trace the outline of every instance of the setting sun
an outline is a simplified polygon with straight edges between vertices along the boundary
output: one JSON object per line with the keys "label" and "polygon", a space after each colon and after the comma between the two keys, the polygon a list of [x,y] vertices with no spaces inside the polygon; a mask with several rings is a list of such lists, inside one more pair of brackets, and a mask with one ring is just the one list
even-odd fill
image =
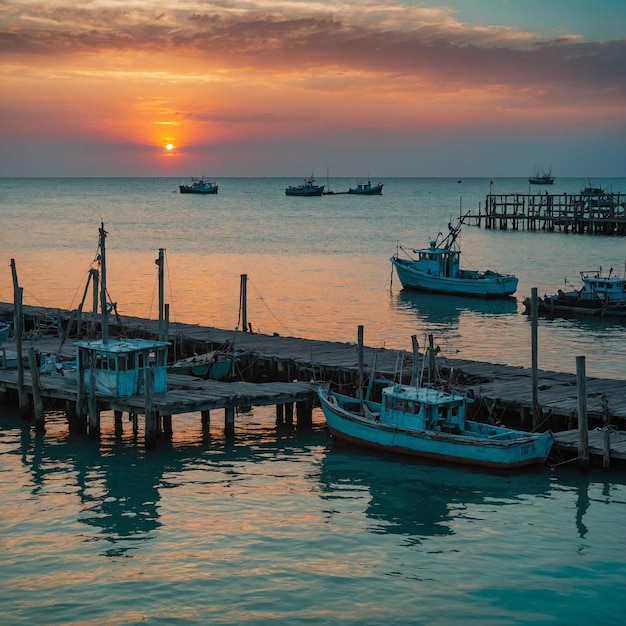
{"label": "setting sun", "polygon": [[169,151],[173,150],[174,146],[173,144],[169,143],[165,146],[165,147],[167,151]]}

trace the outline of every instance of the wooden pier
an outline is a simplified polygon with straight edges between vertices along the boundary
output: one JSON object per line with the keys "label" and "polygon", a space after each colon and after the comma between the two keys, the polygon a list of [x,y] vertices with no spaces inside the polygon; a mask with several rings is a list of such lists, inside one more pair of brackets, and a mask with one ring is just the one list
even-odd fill
{"label": "wooden pier", "polygon": [[521,194],[517,193],[499,194],[487,194],[484,207],[480,207],[477,213],[469,212],[464,219],[467,223],[483,226],[488,229],[537,231],[537,230],[626,236],[626,193],[607,193],[599,197],[591,197],[580,194],[546,194]]}
{"label": "wooden pier", "polygon": [[[154,420],[146,424],[146,443],[153,447],[159,436],[171,434],[173,414],[200,412],[203,428],[208,428],[210,411],[224,409],[226,430],[233,432],[235,410],[242,407],[276,405],[276,422],[292,423],[295,405],[298,425],[310,423],[317,385],[324,382],[346,393],[353,393],[360,383],[361,371],[357,343],[331,342],[220,329],[192,324],[175,323],[168,326],[167,338],[177,358],[214,349],[229,350],[237,355],[237,364],[229,383],[168,374],[168,391],[154,395],[149,405],[143,395],[120,398],[97,396],[98,409],[114,410],[117,420],[123,411],[132,416],[136,428],[136,416],[156,414]],[[537,395],[541,416],[533,416],[533,394],[531,369],[469,360],[425,357],[422,345],[418,368],[424,371],[424,379],[465,393],[474,399],[471,410],[473,418],[525,429],[550,429],[556,433],[576,428],[579,408],[576,375],[540,370],[537,377]],[[70,311],[38,307],[24,307],[24,316],[28,321],[22,348],[24,357],[32,349],[42,353],[55,353],[70,359],[75,355],[74,340],[63,339],[73,317]],[[626,380],[587,378],[585,394],[590,431],[604,425],[608,419],[611,426],[622,430],[626,428]],[[408,381],[414,364],[411,352],[363,346],[362,362],[366,373],[370,373],[375,364],[377,377]],[[77,389],[59,376],[40,376],[40,392],[42,396],[65,401],[70,425],[77,422],[71,411],[77,400]],[[152,338],[159,334],[159,321],[124,316],[111,323],[111,332],[129,337]],[[0,392],[13,395],[18,385],[16,370],[0,368]],[[99,425],[95,418],[78,420],[78,428],[98,436]],[[24,373],[24,387],[33,395],[32,379],[27,369]],[[0,315],[12,313],[12,305],[0,303]],[[4,343],[5,355],[15,350],[14,341]]]}

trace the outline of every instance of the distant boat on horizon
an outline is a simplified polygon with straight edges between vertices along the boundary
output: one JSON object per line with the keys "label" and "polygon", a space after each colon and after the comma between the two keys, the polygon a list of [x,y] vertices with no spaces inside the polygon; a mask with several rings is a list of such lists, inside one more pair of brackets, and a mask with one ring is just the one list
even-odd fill
{"label": "distant boat on horizon", "polygon": [[305,179],[303,184],[295,186],[288,186],[285,190],[285,194],[288,196],[298,196],[311,197],[322,196],[324,191],[324,185],[317,185],[313,176]]}
{"label": "distant boat on horizon", "polygon": [[180,185],[179,188],[181,194],[216,194],[218,191],[218,187],[217,183],[203,180],[205,178],[193,178],[192,176],[190,185]]}
{"label": "distant boat on horizon", "polygon": [[551,173],[551,167],[547,173],[540,168],[535,171],[535,174],[528,179],[530,184],[545,185],[554,184],[555,177]]}

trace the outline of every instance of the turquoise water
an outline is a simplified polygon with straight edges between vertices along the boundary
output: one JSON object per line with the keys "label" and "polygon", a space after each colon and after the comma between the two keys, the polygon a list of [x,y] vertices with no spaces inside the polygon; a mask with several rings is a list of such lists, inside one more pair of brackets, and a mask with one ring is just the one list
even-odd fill
{"label": "turquoise water", "polygon": [[[312,431],[276,427],[271,407],[238,414],[234,439],[224,437],[222,414],[213,411],[210,436],[202,436],[199,415],[176,416],[172,441],[146,453],[126,421],[124,435],[115,436],[112,415],[103,414],[101,442],[69,434],[62,415],[49,414],[45,435],[36,435],[9,407],[0,407],[0,622],[10,624],[240,624],[603,624],[619,622],[626,590],[623,521],[626,517],[626,473],[617,469],[582,474],[568,465],[507,476],[393,459],[336,446],[328,434],[317,408]],[[233,328],[237,325],[240,274],[249,275],[248,317],[256,331],[356,342],[357,325],[364,324],[366,344],[411,349],[410,336],[433,333],[444,358],[459,356],[529,366],[530,330],[519,301],[534,287],[549,294],[583,269],[623,267],[626,251],[623,238],[464,229],[461,241],[465,266],[513,271],[521,279],[517,299],[498,303],[402,293],[387,261],[398,243],[420,247],[463,211],[482,203],[491,183],[485,179],[390,179],[381,197],[328,196],[314,199],[287,198],[282,191],[294,179],[224,179],[217,197],[180,196],[175,179],[0,179],[0,264],[0,301],[12,301],[10,259],[15,259],[26,303],[76,308],[96,252],[100,219],[107,229],[109,291],[122,313],[156,317],[156,258],[160,247],[167,248],[167,297],[174,320]],[[607,320],[541,320],[539,367],[574,372],[576,354],[587,355],[587,374],[625,378],[626,324]],[[493,191],[529,191],[525,179],[495,179]],[[578,191],[586,180],[557,180],[553,192]],[[593,180],[616,191],[626,191],[626,179]],[[331,179],[334,191],[355,184],[354,179]]]}
{"label": "turquoise water", "polygon": [[44,438],[22,428],[17,418],[5,414],[0,422],[0,492],[3,504],[0,520],[0,609],[6,624],[161,624],[335,624],[614,624],[623,608],[626,585],[623,522],[626,511],[626,476],[618,471],[583,474],[572,468],[544,469],[520,474],[502,475],[395,460],[333,445],[317,412],[311,432],[275,428],[269,414],[258,410],[237,417],[236,438],[227,440],[215,415],[210,437],[202,439],[198,416],[177,417],[174,441],[147,455],[134,441],[130,430],[118,440],[106,424],[100,444],[69,436],[61,418],[51,418]]}

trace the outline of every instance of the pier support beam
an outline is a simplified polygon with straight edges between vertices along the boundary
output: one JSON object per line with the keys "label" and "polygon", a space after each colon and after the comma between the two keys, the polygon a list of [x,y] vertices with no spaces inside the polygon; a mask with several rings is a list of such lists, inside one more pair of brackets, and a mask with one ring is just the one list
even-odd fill
{"label": "pier support beam", "polygon": [[207,434],[209,433],[210,425],[210,411],[208,410],[202,410],[201,413],[201,425],[203,434]]}
{"label": "pier support beam", "polygon": [[88,435],[90,439],[100,439],[100,411],[97,404],[96,393],[95,389],[96,385],[95,380],[95,369],[91,366],[90,373],[90,382],[88,406],[89,410]]}
{"label": "pier support beam", "polygon": [[235,411],[234,407],[225,407],[225,422],[224,429],[226,435],[234,435],[234,430]]}
{"label": "pier support beam", "polygon": [[310,427],[312,424],[312,400],[304,400],[296,403],[297,427]]}
{"label": "pier support beam", "polygon": [[122,436],[123,432],[122,420],[123,412],[115,409],[114,414],[114,424],[115,436],[119,438]]}
{"label": "pier support beam", "polygon": [[284,424],[284,405],[282,404],[277,404],[276,407],[276,426],[280,426]]}
{"label": "pier support beam", "polygon": [[172,420],[172,415],[162,415],[162,430],[164,438],[171,439],[173,435]]}
{"label": "pier support beam", "polygon": [[578,432],[579,436],[578,449],[578,462],[579,468],[585,470],[589,468],[590,456],[589,451],[588,428],[587,401],[585,356],[576,356],[576,366],[578,397]]}
{"label": "pier support beam", "polygon": [[286,403],[285,405],[284,403],[285,417],[285,424],[288,425],[293,425],[294,407],[293,403]]}
{"label": "pier support beam", "polygon": [[41,397],[40,390],[39,371],[35,349],[31,347],[29,350],[29,362],[31,374],[31,380],[33,401],[35,424],[35,429],[37,433],[45,433],[45,417],[44,406]]}

